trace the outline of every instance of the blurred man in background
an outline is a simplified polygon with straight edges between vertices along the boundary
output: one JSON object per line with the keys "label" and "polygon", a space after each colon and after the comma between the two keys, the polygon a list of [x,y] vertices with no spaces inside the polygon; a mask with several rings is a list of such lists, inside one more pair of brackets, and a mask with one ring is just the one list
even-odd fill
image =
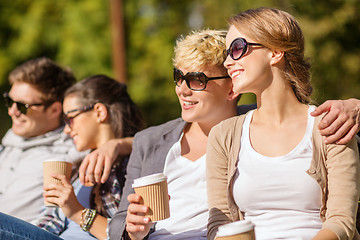
{"label": "blurred man in background", "polygon": [[63,132],[62,115],[62,101],[65,90],[77,81],[69,70],[65,70],[48,58],[39,58],[30,60],[15,68],[9,75],[11,87],[10,91],[3,93],[4,101],[12,121],[12,126],[3,138],[0,147],[0,212],[15,216],[30,222],[38,216],[43,206],[43,171],[42,167],[43,161],[53,159],[76,161],[85,155],[77,152],[71,139]]}

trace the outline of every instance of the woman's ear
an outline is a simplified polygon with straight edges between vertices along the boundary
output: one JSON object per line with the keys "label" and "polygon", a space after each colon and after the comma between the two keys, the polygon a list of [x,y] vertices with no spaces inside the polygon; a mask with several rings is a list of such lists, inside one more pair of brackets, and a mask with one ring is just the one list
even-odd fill
{"label": "woman's ear", "polygon": [[105,122],[108,118],[108,111],[106,107],[103,103],[96,103],[94,107],[95,112],[96,111],[98,122]]}
{"label": "woman's ear", "polygon": [[273,65],[275,65],[279,63],[284,57],[284,51],[277,50],[273,50],[272,52],[270,64]]}

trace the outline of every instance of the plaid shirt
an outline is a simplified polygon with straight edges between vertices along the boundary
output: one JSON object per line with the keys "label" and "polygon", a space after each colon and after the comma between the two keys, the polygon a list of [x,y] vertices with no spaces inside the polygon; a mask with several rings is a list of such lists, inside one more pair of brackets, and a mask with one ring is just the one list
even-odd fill
{"label": "plaid shirt", "polygon": [[[123,159],[119,159],[118,164],[114,164],[109,177],[105,183],[100,186],[100,195],[103,206],[102,210],[106,211],[100,214],[109,218],[110,218],[116,213],[121,197],[122,193],[122,189],[124,185],[125,181],[126,168],[128,161],[128,157]],[[33,223],[39,227],[44,229],[54,234],[59,235],[66,230],[69,223],[69,221],[63,213],[60,208],[50,207],[45,207],[42,211],[40,217]],[[73,181],[73,185],[74,189],[79,188],[76,183],[81,183],[78,181]],[[91,193],[90,199],[94,197]]]}

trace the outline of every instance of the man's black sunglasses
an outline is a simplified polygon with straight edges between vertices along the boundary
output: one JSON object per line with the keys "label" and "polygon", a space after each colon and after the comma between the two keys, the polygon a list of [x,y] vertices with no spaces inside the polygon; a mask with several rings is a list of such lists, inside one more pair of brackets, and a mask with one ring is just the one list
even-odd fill
{"label": "man's black sunglasses", "polygon": [[233,41],[230,45],[229,49],[226,50],[228,55],[234,60],[237,60],[244,56],[247,51],[249,45],[257,46],[263,46],[262,44],[258,43],[250,43],[245,40],[247,39],[241,38],[237,38],[233,40]]}
{"label": "man's black sunglasses", "polygon": [[228,76],[212,77],[208,77],[202,72],[188,72],[185,76],[182,71],[176,68],[173,69],[174,82],[176,86],[180,87],[184,79],[189,89],[196,91],[200,91],[205,89],[208,81],[213,80],[227,78],[231,78]]}
{"label": "man's black sunglasses", "polygon": [[17,108],[22,114],[26,114],[28,109],[33,106],[48,106],[53,102],[51,101],[43,103],[41,103],[27,104],[15,101],[10,97],[8,92],[4,92],[3,95],[4,100],[6,108],[11,108],[15,102]]}

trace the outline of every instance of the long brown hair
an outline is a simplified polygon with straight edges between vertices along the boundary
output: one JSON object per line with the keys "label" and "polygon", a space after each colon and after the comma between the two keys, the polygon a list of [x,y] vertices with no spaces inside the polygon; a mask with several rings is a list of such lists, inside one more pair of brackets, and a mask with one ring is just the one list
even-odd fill
{"label": "long brown hair", "polygon": [[126,85],[104,75],[94,75],[83,80],[70,87],[65,93],[65,97],[71,95],[75,95],[81,104],[86,105],[90,105],[98,103],[103,103],[109,111],[110,122],[116,138],[128,137],[133,135],[140,130],[144,128],[144,122],[140,110],[132,100],[128,94]]}
{"label": "long brown hair", "polygon": [[233,25],[241,32],[255,41],[270,49],[274,49],[284,51],[284,57],[286,65],[282,75],[289,81],[295,95],[300,103],[308,103],[311,101],[310,96],[312,92],[312,88],[310,82],[310,64],[304,55],[304,37],[301,28],[293,16],[286,12],[277,9],[262,7],[255,9],[250,9],[240,13],[238,15],[231,17],[228,21],[229,25]]}

